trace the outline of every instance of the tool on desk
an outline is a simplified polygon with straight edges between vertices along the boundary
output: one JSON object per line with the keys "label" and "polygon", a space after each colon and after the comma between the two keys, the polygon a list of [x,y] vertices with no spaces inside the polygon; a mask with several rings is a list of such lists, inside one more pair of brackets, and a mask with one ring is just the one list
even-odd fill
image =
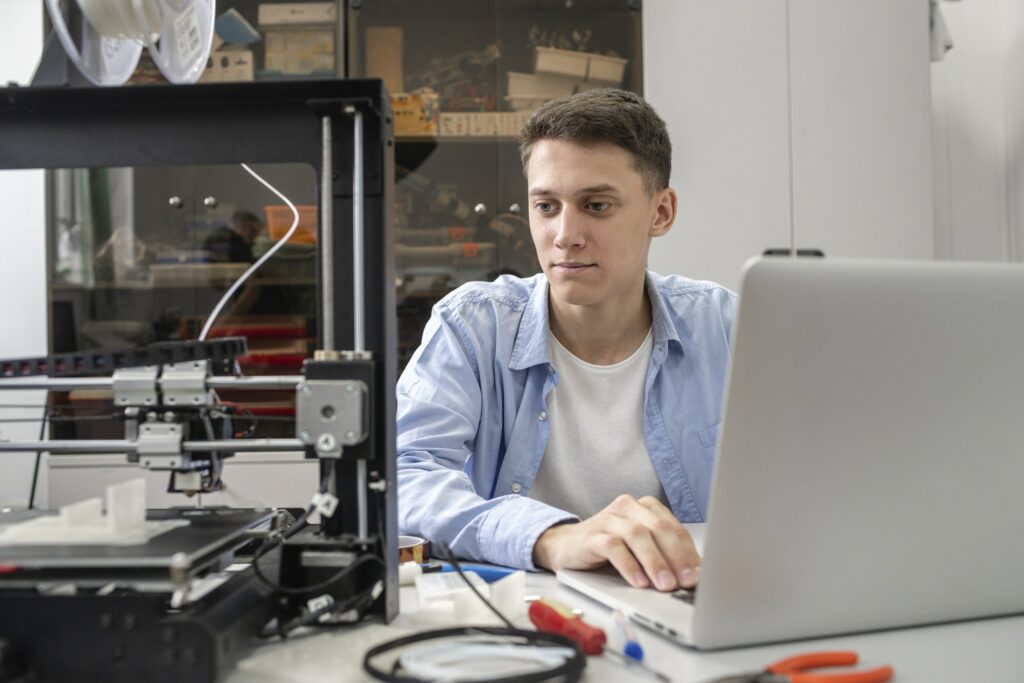
{"label": "tool on desk", "polygon": [[644,654],[643,649],[639,642],[637,635],[630,618],[621,608],[616,608],[613,612],[613,616],[623,638],[623,654],[627,657],[639,662],[643,662]]}
{"label": "tool on desk", "polygon": [[[516,570],[504,567],[480,564],[464,563],[460,563],[461,569],[465,572],[474,572],[487,583],[493,583],[513,574]],[[441,572],[442,573],[452,573],[456,572],[455,568],[450,563],[444,562],[433,562],[422,564],[423,573]]]}
{"label": "tool on desk", "polygon": [[[567,637],[578,644],[581,650],[588,655],[611,654],[621,659],[627,667],[634,668],[638,672],[647,674],[665,683],[671,681],[667,676],[647,666],[642,663],[642,653],[634,632],[631,638],[627,637],[627,647],[632,653],[606,649],[607,637],[603,629],[590,625],[566,606],[553,600],[542,598],[531,603],[528,612],[531,621],[539,631],[559,634]],[[636,647],[630,648],[628,643],[632,643]]]}
{"label": "tool on desk", "polygon": [[858,661],[858,653],[850,651],[824,651],[797,655],[775,662],[761,671],[716,679],[713,683],[885,683],[893,678],[893,670],[891,666],[883,666],[867,670],[827,673],[811,672],[811,670],[825,667],[848,666],[856,665]]}
{"label": "tool on desk", "polygon": [[528,612],[529,617],[534,626],[540,631],[555,633],[567,636],[578,644],[586,655],[602,655],[607,640],[605,632],[601,629],[586,623],[580,616],[573,614],[571,610],[562,604],[546,598],[542,598],[531,603]]}

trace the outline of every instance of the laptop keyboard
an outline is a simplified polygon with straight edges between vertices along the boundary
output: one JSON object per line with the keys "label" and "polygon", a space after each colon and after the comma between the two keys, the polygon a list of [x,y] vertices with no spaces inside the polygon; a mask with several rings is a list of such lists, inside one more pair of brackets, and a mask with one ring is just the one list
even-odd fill
{"label": "laptop keyboard", "polygon": [[678,589],[670,593],[671,596],[689,604],[693,606],[695,599],[696,589]]}

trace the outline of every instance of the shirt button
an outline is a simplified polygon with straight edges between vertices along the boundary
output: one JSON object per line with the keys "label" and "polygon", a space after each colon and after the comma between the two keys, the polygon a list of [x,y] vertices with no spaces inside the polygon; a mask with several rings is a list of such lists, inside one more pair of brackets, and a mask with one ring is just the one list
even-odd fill
{"label": "shirt button", "polygon": [[543,422],[547,421],[548,417],[546,411],[541,411],[539,414],[539,419],[542,423]]}
{"label": "shirt button", "polygon": [[518,493],[521,491],[522,487],[520,483],[516,482],[512,484],[511,489],[514,493]]}

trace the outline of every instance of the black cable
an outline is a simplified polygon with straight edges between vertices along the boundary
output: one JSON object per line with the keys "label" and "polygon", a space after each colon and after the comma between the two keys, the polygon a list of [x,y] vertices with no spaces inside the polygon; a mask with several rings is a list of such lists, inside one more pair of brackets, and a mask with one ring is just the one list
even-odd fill
{"label": "black cable", "polygon": [[293,631],[304,626],[340,626],[349,625],[348,623],[340,624],[332,623],[324,624],[319,622],[320,617],[331,612],[342,614],[354,609],[361,611],[371,606],[375,599],[373,595],[375,588],[381,581],[377,580],[371,587],[364,591],[348,598],[340,603],[331,602],[322,607],[300,616],[285,624],[279,624],[276,630],[272,633],[265,634],[265,637],[279,636],[286,640]]}
{"label": "black cable", "polygon": [[[37,450],[35,456],[32,479],[30,489],[30,494],[28,502],[28,510],[34,509],[35,499],[38,481],[38,477],[41,461],[42,450]],[[39,435],[37,441],[42,441],[44,436],[49,412],[48,407],[44,405],[44,411],[41,418]]]}
{"label": "black cable", "polygon": [[388,641],[369,649],[364,656],[363,669],[373,678],[390,683],[420,683],[421,679],[401,673],[400,660],[396,659],[395,664],[391,671],[384,671],[374,666],[371,660],[380,655],[410,645],[429,641],[482,634],[507,638],[521,638],[524,646],[545,647],[562,647],[572,650],[573,656],[558,666],[548,670],[489,679],[472,679],[485,680],[489,683],[536,683],[552,680],[574,682],[579,680],[586,665],[586,658],[576,642],[563,635],[513,628],[477,626],[436,629]]}
{"label": "black cable", "polygon": [[437,542],[434,547],[443,553],[442,559],[448,562],[477,597],[510,629],[515,629],[514,624],[503,613],[498,610],[496,606],[483,596],[463,572],[459,562],[448,546],[443,542]]}

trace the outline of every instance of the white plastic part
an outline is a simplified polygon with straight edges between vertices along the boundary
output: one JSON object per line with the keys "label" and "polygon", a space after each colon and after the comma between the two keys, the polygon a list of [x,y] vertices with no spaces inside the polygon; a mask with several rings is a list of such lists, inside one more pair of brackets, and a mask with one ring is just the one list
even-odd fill
{"label": "white plastic part", "polygon": [[[424,607],[433,603],[440,602],[453,601],[457,595],[464,593],[474,600],[479,601],[459,575],[454,572],[423,574],[415,578],[415,582],[420,608]],[[484,597],[489,597],[490,589],[480,576],[474,572],[466,571],[465,576]]]}
{"label": "white plastic part", "polygon": [[61,507],[57,515],[44,516],[0,528],[0,545],[77,545],[88,544],[139,545],[172,528],[189,524],[187,520],[146,521],[145,479],[135,479],[106,487],[106,514],[99,498],[88,499]]}
{"label": "white plastic part", "polygon": [[[94,26],[85,9],[104,5],[103,0],[78,0],[85,14],[87,27],[83,34],[81,49],[75,43],[66,24],[59,0],[46,0],[46,7],[56,34],[70,60],[87,79],[96,85],[104,86],[123,85],[134,71],[139,60],[143,47],[141,39],[118,37],[119,30],[112,36],[106,35]],[[113,18],[109,11],[101,9],[95,19],[106,26]]]}
{"label": "white plastic part", "polygon": [[493,605],[508,618],[514,620],[522,616],[526,612],[525,589],[525,572],[520,570],[512,573],[489,585],[491,595],[490,599]]}
{"label": "white plastic part", "polygon": [[176,84],[194,83],[198,80],[207,64],[214,34],[215,0],[131,0],[137,25],[149,26],[154,6],[158,13],[157,30],[148,30],[142,37],[154,62],[167,80]]}
{"label": "white plastic part", "polygon": [[416,578],[422,575],[422,567],[417,562],[403,562],[399,566],[398,574],[400,586],[410,586],[414,585]]}

